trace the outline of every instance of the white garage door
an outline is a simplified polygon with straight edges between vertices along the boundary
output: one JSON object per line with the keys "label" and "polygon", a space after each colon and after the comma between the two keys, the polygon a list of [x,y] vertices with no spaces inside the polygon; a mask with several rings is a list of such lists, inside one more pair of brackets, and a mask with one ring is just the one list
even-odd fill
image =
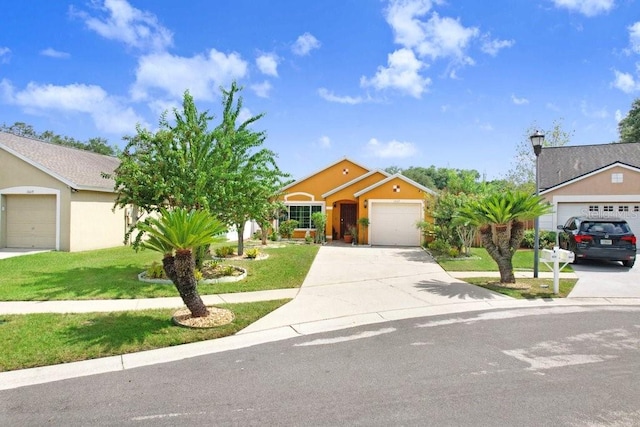
{"label": "white garage door", "polygon": [[[640,235],[640,203],[634,202],[629,203],[619,202],[601,202],[592,204],[576,203],[558,203],[558,225],[564,225],[569,218],[573,216],[595,216],[625,219],[629,224],[632,230],[636,235]],[[596,205],[598,210],[595,210]],[[592,210],[590,212],[590,205]]]}
{"label": "white garage door", "polygon": [[51,195],[6,195],[6,204],[7,220],[6,224],[7,234],[6,246],[10,248],[24,248],[55,249],[56,243],[56,197]]}
{"label": "white garage door", "polygon": [[422,205],[419,203],[385,203],[377,202],[370,205],[370,221],[371,245],[404,246],[420,246],[420,232],[416,227],[416,223],[422,219]]}

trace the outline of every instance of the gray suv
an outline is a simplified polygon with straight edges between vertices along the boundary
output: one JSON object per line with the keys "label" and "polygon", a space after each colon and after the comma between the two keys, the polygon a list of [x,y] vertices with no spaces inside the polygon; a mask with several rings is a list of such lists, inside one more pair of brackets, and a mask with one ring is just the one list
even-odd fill
{"label": "gray suv", "polygon": [[633,267],[636,256],[636,237],[625,220],[613,218],[581,217],[571,217],[559,230],[559,237],[560,247],[575,252],[575,263],[589,259],[615,261],[621,261],[625,267]]}

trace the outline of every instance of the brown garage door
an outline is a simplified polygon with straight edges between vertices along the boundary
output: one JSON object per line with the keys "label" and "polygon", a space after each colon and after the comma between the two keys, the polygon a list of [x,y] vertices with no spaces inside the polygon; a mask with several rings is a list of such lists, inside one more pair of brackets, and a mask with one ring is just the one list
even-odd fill
{"label": "brown garage door", "polygon": [[6,195],[7,237],[6,245],[10,248],[24,248],[55,249],[56,243],[56,198],[52,195]]}

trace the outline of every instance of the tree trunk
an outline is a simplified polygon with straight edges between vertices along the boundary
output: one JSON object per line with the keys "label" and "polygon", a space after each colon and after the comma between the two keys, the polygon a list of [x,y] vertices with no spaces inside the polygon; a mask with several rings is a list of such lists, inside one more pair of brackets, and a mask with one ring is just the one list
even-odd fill
{"label": "tree trunk", "polygon": [[237,225],[238,244],[237,248],[237,252],[238,256],[242,256],[244,251],[244,238],[243,240],[245,223],[240,224],[242,225]]}
{"label": "tree trunk", "polygon": [[198,293],[197,288],[197,282],[194,274],[195,264],[191,250],[177,250],[174,263],[175,271],[175,276],[176,280],[174,282],[184,303],[190,311],[193,317],[205,317],[210,313]]}
{"label": "tree trunk", "polygon": [[496,226],[496,241],[494,242],[492,229],[490,225],[480,227],[481,240],[483,245],[489,254],[498,266],[500,274],[500,283],[504,284],[509,283],[515,283],[515,278],[512,263],[513,252],[510,248],[510,238],[507,226]]}

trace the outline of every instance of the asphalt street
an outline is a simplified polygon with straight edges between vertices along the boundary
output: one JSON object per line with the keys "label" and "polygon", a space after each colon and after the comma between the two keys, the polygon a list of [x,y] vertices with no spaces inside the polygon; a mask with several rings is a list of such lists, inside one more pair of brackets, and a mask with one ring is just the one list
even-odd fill
{"label": "asphalt street", "polygon": [[0,424],[10,426],[77,426],[132,425],[139,426],[208,425],[332,425],[545,426],[640,426],[640,306],[569,306],[565,307],[538,307],[463,313],[402,320],[301,337],[173,362],[122,371],[0,391]]}

